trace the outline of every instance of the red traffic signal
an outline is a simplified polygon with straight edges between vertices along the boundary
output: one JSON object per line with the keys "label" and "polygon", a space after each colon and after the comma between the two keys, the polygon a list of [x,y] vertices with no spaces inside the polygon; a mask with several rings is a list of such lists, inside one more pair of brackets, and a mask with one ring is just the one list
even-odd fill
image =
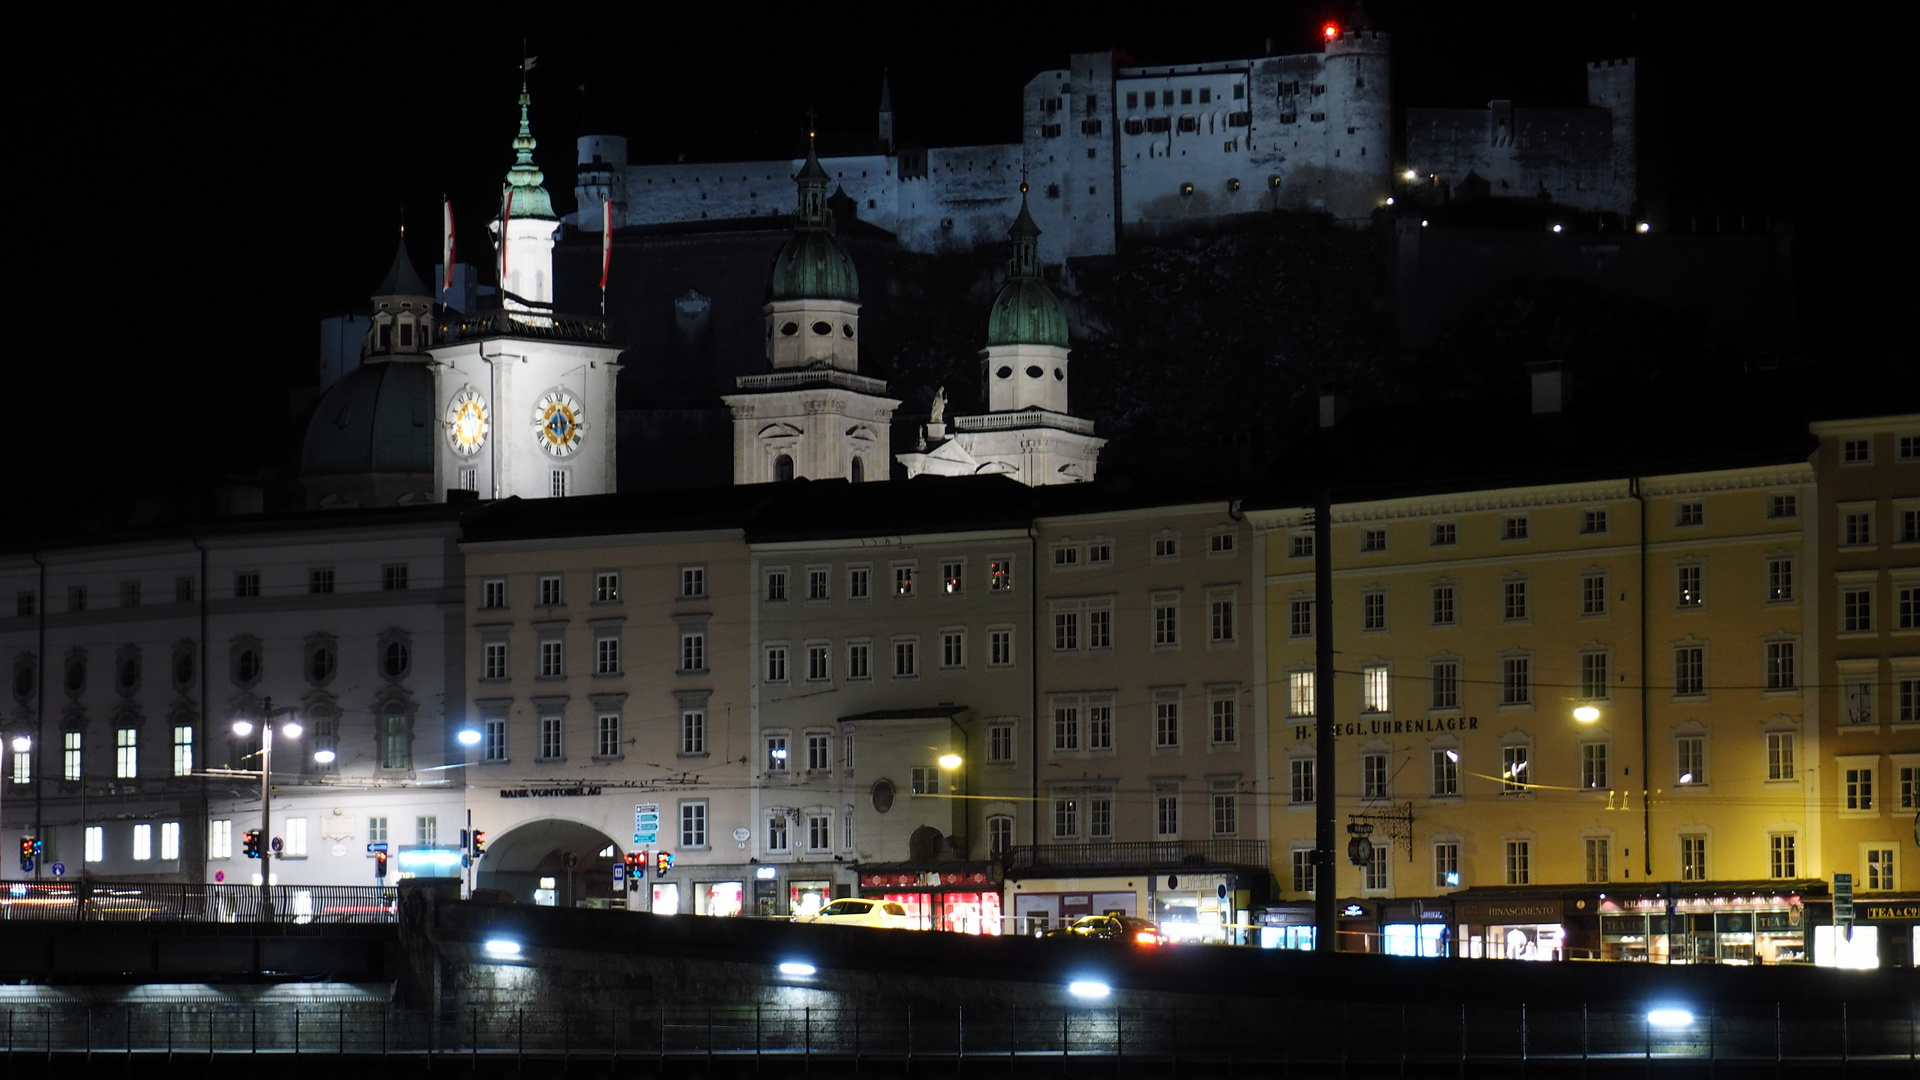
{"label": "red traffic signal", "polygon": [[375,874],[377,879],[383,879],[387,877],[388,871],[388,853],[384,851],[374,853],[375,867]]}
{"label": "red traffic signal", "polygon": [[663,851],[656,854],[656,875],[660,877],[666,876],[673,866],[674,857],[671,853]]}
{"label": "red traffic signal", "polygon": [[246,858],[257,859],[262,857],[261,838],[261,830],[254,829],[246,831],[243,835],[243,853]]}

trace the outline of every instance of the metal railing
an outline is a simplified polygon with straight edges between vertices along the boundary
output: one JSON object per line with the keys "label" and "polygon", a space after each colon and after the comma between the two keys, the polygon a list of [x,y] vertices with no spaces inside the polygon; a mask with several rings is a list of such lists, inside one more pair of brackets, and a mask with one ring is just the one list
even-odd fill
{"label": "metal railing", "polygon": [[[99,921],[166,923],[259,923],[262,888],[253,885],[182,883],[115,883],[78,881],[71,883],[12,882],[0,888],[0,920],[51,922]],[[279,885],[270,888],[274,922],[286,924],[389,923],[396,919],[397,890],[370,886],[315,886]]]}
{"label": "metal railing", "polygon": [[1209,1009],[1003,1005],[855,1007],[779,1007],[750,1004],[687,1006],[650,1005],[599,1010],[456,1006],[435,1013],[383,1004],[236,1005],[222,1002],[123,1005],[19,1004],[0,1006],[6,1055],[288,1053],[302,1055],[440,1055],[678,1061],[747,1057],[988,1063],[1032,1058],[1228,1062],[1342,1069],[1342,1075],[1391,1074],[1448,1063],[1599,1062],[1891,1065],[1904,1074],[1918,1062],[1915,1002],[1756,1003],[1657,1018],[1645,1010],[1566,1003],[1394,1005],[1313,1000],[1282,1002],[1264,1025]]}
{"label": "metal railing", "polygon": [[1238,840],[1214,840],[1210,841],[1170,841],[1036,845],[1017,847],[1010,852],[1010,869],[1130,867],[1178,869],[1185,867],[1212,866],[1267,867],[1269,845],[1264,841]]}
{"label": "metal railing", "polygon": [[602,343],[610,341],[610,321],[604,317],[558,314],[548,310],[496,310],[480,312],[445,321],[439,327],[439,339],[450,342],[473,338],[503,335],[581,342]]}

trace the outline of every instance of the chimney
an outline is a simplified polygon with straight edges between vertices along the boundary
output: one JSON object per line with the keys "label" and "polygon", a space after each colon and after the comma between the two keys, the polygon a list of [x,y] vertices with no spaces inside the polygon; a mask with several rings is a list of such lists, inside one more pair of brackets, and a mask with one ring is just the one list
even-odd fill
{"label": "chimney", "polygon": [[1320,395],[1319,418],[1319,427],[1323,429],[1332,428],[1345,417],[1350,409],[1350,399],[1337,384],[1329,383],[1322,386]]}
{"label": "chimney", "polygon": [[1570,382],[1565,365],[1560,361],[1541,361],[1527,364],[1531,388],[1531,411],[1533,415],[1556,414],[1563,412],[1570,399]]}

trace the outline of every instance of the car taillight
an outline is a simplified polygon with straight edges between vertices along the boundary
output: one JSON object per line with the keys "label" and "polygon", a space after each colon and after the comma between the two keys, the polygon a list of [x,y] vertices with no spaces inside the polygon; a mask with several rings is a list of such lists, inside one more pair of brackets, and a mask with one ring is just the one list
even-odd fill
{"label": "car taillight", "polygon": [[1149,945],[1155,945],[1159,944],[1160,940],[1158,935],[1151,931],[1138,931],[1135,936],[1135,941],[1140,944]]}

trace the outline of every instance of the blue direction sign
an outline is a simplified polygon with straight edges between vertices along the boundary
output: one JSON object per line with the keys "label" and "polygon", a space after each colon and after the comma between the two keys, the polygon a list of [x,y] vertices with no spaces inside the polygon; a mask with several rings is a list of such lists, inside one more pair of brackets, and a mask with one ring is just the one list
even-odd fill
{"label": "blue direction sign", "polygon": [[36,864],[34,859],[29,858],[21,860],[22,873],[33,873]]}
{"label": "blue direction sign", "polygon": [[636,804],[633,843],[638,846],[655,846],[658,842],[660,815],[660,806],[656,803]]}
{"label": "blue direction sign", "polygon": [[366,850],[368,854],[387,852],[389,850],[387,842],[376,842],[366,844]]}
{"label": "blue direction sign", "polygon": [[49,868],[53,876],[58,877],[65,876],[66,868],[63,862],[54,862]]}

